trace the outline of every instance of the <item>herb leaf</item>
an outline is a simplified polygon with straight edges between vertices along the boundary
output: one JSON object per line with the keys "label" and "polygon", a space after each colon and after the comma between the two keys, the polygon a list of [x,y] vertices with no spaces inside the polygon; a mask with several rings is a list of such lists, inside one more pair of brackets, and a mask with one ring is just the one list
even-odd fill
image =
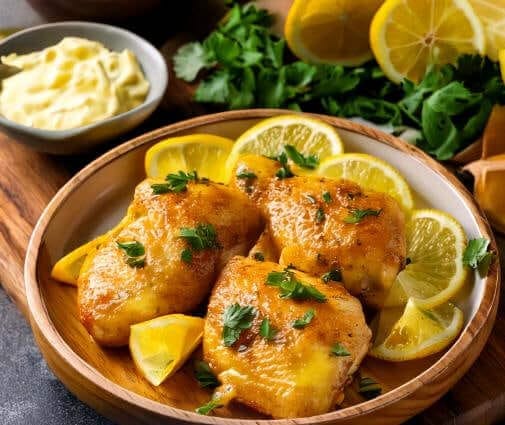
{"label": "herb leaf", "polygon": [[181,253],[181,260],[186,263],[191,263],[193,256],[193,255],[190,249],[186,248]]}
{"label": "herb leaf", "polygon": [[371,209],[353,209],[348,216],[344,218],[344,222],[347,223],[352,224],[356,224],[362,221],[365,217],[370,216],[379,216],[382,210],[381,209],[377,210]]}
{"label": "herb leaf", "polygon": [[253,320],[256,314],[254,307],[250,306],[242,306],[237,303],[228,306],[223,314],[223,331],[222,335],[224,344],[227,347],[232,346],[239,338],[243,330],[251,328]]}
{"label": "herb leaf", "polygon": [[165,179],[167,183],[162,183],[152,184],[151,186],[153,193],[157,195],[167,193],[179,193],[184,191],[187,189],[187,185],[189,181],[198,181],[198,176],[196,171],[186,173],[182,171],[177,172],[179,173],[172,173],[167,175]]}
{"label": "herb leaf", "polygon": [[320,208],[317,209],[315,217],[316,223],[321,223],[325,221],[325,214],[324,209],[320,207]]}
{"label": "herb leaf", "polygon": [[288,159],[287,154],[283,152],[278,156],[271,159],[274,159],[281,163],[281,167],[275,174],[277,178],[281,179],[290,178],[294,176],[288,164]]}
{"label": "herb leaf", "polygon": [[325,203],[330,203],[332,200],[331,194],[327,191],[325,191],[324,193],[323,191],[322,197]]}
{"label": "herb leaf", "polygon": [[240,171],[242,172],[237,172],[236,177],[240,179],[253,179],[257,178],[257,175],[255,173],[247,171]]}
{"label": "herb leaf", "polygon": [[262,321],[260,325],[260,336],[270,341],[273,340],[278,332],[278,330],[272,327],[268,318],[265,317]]}
{"label": "herb leaf", "polygon": [[217,234],[213,225],[211,224],[198,224],[196,228],[181,228],[179,233],[179,237],[184,238],[188,243],[193,250],[198,251],[206,249],[215,248],[219,248],[219,244],[217,238]]}
{"label": "herb leaf", "polygon": [[124,251],[127,257],[125,262],[131,267],[136,268],[140,268],[144,267],[145,263],[145,249],[144,245],[137,241],[133,241],[129,242],[117,242],[117,246]]}
{"label": "herb leaf", "polygon": [[338,357],[341,357],[350,356],[350,354],[346,348],[341,344],[337,342],[337,343],[334,344],[330,351],[331,353],[332,354]]}
{"label": "herb leaf", "polygon": [[483,277],[487,276],[490,266],[494,258],[494,253],[488,252],[488,248],[490,241],[484,238],[477,238],[469,241],[463,255],[463,264],[474,269],[478,269],[480,276]]}
{"label": "herb leaf", "polygon": [[315,169],[319,165],[319,161],[316,156],[312,155],[305,156],[301,153],[292,145],[288,144],[284,146],[284,149],[289,159],[290,159],[297,165],[303,168],[310,169]]}
{"label": "herb leaf", "polygon": [[340,270],[336,269],[333,269],[328,272],[323,274],[321,278],[325,283],[329,283],[330,281],[341,282],[342,280],[342,274]]}
{"label": "herb leaf", "polygon": [[222,401],[213,399],[207,403],[195,409],[195,412],[203,415],[207,415],[217,408],[223,407]]}
{"label": "herb leaf", "polygon": [[382,394],[382,390],[378,383],[371,378],[367,377],[361,377],[359,383],[359,393],[363,395],[367,399],[372,399]]}
{"label": "herb leaf", "polygon": [[310,324],[312,320],[315,316],[315,310],[311,308],[307,310],[304,314],[302,318],[297,319],[293,322],[292,327],[296,329],[301,329],[305,328],[308,324]]}
{"label": "herb leaf", "polygon": [[288,298],[302,300],[312,299],[319,302],[325,302],[327,297],[315,287],[311,285],[305,285],[294,277],[294,273],[287,269],[282,272],[272,272],[268,274],[266,284],[270,286],[275,286],[279,288],[281,298]]}
{"label": "herb leaf", "polygon": [[253,258],[257,261],[263,262],[265,259],[263,253],[262,253],[258,251],[253,254]]}
{"label": "herb leaf", "polygon": [[205,51],[201,43],[197,42],[192,42],[182,46],[173,57],[174,69],[177,77],[189,82],[194,80],[200,71],[210,65],[210,64]]}
{"label": "herb leaf", "polygon": [[195,376],[198,381],[200,388],[214,388],[219,386],[219,382],[217,378],[212,371],[209,366],[205,361],[198,361],[195,365]]}

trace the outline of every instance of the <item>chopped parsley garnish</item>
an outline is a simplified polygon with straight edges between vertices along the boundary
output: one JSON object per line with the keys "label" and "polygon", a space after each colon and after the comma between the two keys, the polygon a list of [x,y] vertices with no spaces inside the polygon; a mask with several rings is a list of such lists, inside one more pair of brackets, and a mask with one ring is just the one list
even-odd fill
{"label": "chopped parsley garnish", "polygon": [[279,288],[281,298],[288,298],[300,300],[305,300],[312,299],[319,302],[325,302],[327,297],[315,287],[311,285],[306,285],[296,279],[293,272],[287,269],[282,272],[272,272],[268,274],[266,284],[271,286],[275,286]]}
{"label": "chopped parsley garnish", "polygon": [[192,252],[190,249],[186,248],[181,253],[181,260],[186,263],[191,263],[193,256]]}
{"label": "chopped parsley garnish", "polygon": [[355,210],[351,210],[349,215],[348,216],[344,218],[344,222],[347,223],[352,224],[356,224],[360,222],[364,218],[368,216],[377,216],[381,213],[382,209],[375,210],[373,209],[353,209]]}
{"label": "chopped parsley garnish", "polygon": [[237,341],[244,330],[251,328],[253,320],[256,314],[254,307],[250,306],[242,306],[236,303],[227,307],[223,314],[223,330],[222,334],[224,345],[228,347],[232,346]]}
{"label": "chopped parsley garnish", "polygon": [[257,178],[257,175],[255,173],[247,171],[240,171],[242,172],[237,172],[236,177],[240,179],[253,179]]}
{"label": "chopped parsley garnish", "polygon": [[281,168],[275,174],[277,178],[281,179],[290,178],[294,176],[288,164],[288,158],[285,152],[282,153],[276,157],[272,158],[276,160],[281,164]]}
{"label": "chopped parsley garnish", "polygon": [[329,283],[331,281],[337,282],[341,282],[342,280],[342,274],[340,270],[336,269],[333,269],[328,272],[323,274],[321,278],[325,283]]}
{"label": "chopped parsley garnish", "polygon": [[217,378],[212,371],[207,363],[203,361],[198,361],[195,365],[195,376],[198,381],[200,388],[215,388],[220,384]]}
{"label": "chopped parsley garnish", "polygon": [[324,193],[323,191],[322,197],[325,203],[330,203],[332,200],[331,194],[327,191],[325,191]]}
{"label": "chopped parsley garnish", "polygon": [[166,183],[153,184],[151,186],[153,193],[157,195],[167,193],[179,193],[185,191],[187,187],[188,182],[193,181],[197,182],[199,179],[196,171],[186,173],[182,171],[177,172],[179,173],[172,173],[167,175],[165,179]]}
{"label": "chopped parsley garnish", "polygon": [[382,391],[381,387],[372,378],[366,377],[361,377],[359,383],[359,393],[363,395],[367,399],[372,399],[380,395],[381,395]]}
{"label": "chopped parsley garnish", "polygon": [[258,251],[253,254],[253,258],[256,260],[261,262],[265,260],[263,253],[262,253]]}
{"label": "chopped parsley garnish", "polygon": [[324,209],[320,207],[321,208],[318,208],[316,212],[315,219],[317,223],[321,223],[325,221],[326,216],[325,215]]}
{"label": "chopped parsley garnish", "polygon": [[486,277],[489,271],[489,268],[495,256],[493,252],[489,252],[488,248],[490,241],[484,238],[477,238],[469,241],[463,255],[463,263],[464,265],[478,270],[481,277]]}
{"label": "chopped parsley garnish", "polygon": [[181,253],[181,260],[187,263],[191,263],[193,256],[192,251],[199,251],[207,249],[216,249],[220,248],[215,229],[212,224],[198,224],[196,228],[180,228],[179,237],[185,239],[189,246],[189,248],[185,248]]}
{"label": "chopped parsley garnish", "polygon": [[334,344],[330,351],[334,356],[341,357],[350,356],[350,354],[346,348],[341,344],[337,342],[337,343]]}
{"label": "chopped parsley garnish", "polygon": [[308,200],[310,203],[315,204],[316,202],[316,201],[315,197],[309,194],[306,194],[305,196]]}
{"label": "chopped parsley garnish", "polygon": [[268,318],[264,318],[261,323],[260,328],[260,336],[261,336],[267,340],[273,340],[278,332],[278,330],[272,327]]}
{"label": "chopped parsley garnish", "polygon": [[221,401],[216,399],[216,400],[212,399],[207,403],[195,409],[195,412],[203,415],[207,415],[217,408],[223,407],[223,405]]}
{"label": "chopped parsley garnish", "polygon": [[307,310],[304,314],[302,318],[297,319],[293,322],[292,327],[296,329],[301,329],[305,328],[308,324],[310,324],[312,320],[315,316],[315,310],[311,308]]}
{"label": "chopped parsley garnish", "polygon": [[301,153],[292,145],[284,145],[284,149],[289,159],[290,159],[297,165],[303,168],[310,169],[315,169],[319,165],[319,161],[316,156],[312,155],[305,156]]}
{"label": "chopped parsley garnish", "polygon": [[145,263],[145,249],[144,245],[137,241],[132,241],[130,242],[117,242],[117,246],[124,251],[127,257],[126,262],[130,267],[139,268],[144,267]]}

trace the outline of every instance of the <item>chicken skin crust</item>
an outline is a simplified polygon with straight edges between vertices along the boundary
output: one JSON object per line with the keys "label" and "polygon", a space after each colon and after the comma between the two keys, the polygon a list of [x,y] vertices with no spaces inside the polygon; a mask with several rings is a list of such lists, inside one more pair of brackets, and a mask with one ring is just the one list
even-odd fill
{"label": "chicken skin crust", "polygon": [[[266,284],[269,272],[283,272],[283,267],[271,262],[261,262],[237,256],[230,261],[221,273],[211,295],[204,331],[203,343],[204,357],[223,385],[216,390],[214,397],[224,403],[234,399],[275,418],[292,418],[309,416],[326,413],[343,400],[343,390],[367,353],[371,338],[371,332],[366,323],[361,303],[338,283],[325,284],[322,280],[297,271],[292,271],[294,277],[306,285],[311,285],[327,297],[323,303],[311,299],[301,300],[280,297],[280,288]],[[251,327],[242,331],[238,340],[231,346],[226,346],[223,339],[223,315],[228,307],[234,304],[254,307],[254,316]],[[265,317],[276,331],[274,339],[268,340],[260,335],[260,325]],[[314,318],[304,328],[294,328],[293,323],[304,316],[310,308],[314,311]],[[336,354],[331,352],[337,344],[345,353]]]}
{"label": "chicken skin crust", "polygon": [[[262,238],[264,250],[270,254],[268,258],[285,266],[289,265],[315,276],[320,276],[331,271],[338,271],[346,288],[371,308],[381,308],[391,286],[400,270],[405,266],[406,253],[405,216],[398,203],[387,194],[364,190],[357,184],[343,180],[335,180],[312,176],[296,176],[282,179],[275,176],[281,163],[261,156],[248,155],[240,158],[235,170],[231,185],[244,191],[262,211],[266,220],[268,237]],[[237,178],[237,174],[245,171],[254,173],[256,177],[251,179]],[[274,247],[265,248],[265,240],[270,240]],[[279,256],[276,260],[270,256],[275,251]],[[368,211],[363,217],[358,216],[364,211]]]}
{"label": "chicken skin crust", "polygon": [[[137,186],[133,201],[128,210],[129,222],[118,234],[111,237],[89,254],[81,270],[78,282],[78,308],[81,322],[98,343],[109,346],[121,346],[127,344],[131,325],[166,314],[191,312],[207,297],[218,273],[230,258],[238,254],[246,254],[261,232],[263,225],[259,211],[242,193],[226,186],[213,183],[189,183],[186,190],[179,193],[154,194],[151,185],[158,182],[146,180]],[[190,248],[188,241],[180,237],[181,228],[196,228],[200,224],[213,225],[217,236],[215,247],[191,251],[191,261],[183,261],[180,254]],[[118,242],[139,242],[145,247],[145,258],[143,266],[135,267],[128,264],[127,254],[118,246]]]}

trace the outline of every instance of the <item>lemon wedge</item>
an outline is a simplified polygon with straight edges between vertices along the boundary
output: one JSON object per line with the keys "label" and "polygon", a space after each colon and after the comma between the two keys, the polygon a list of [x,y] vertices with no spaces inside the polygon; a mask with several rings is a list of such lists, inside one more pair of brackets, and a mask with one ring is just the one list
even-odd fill
{"label": "lemon wedge", "polygon": [[414,210],[406,226],[407,248],[407,266],[399,273],[385,302],[385,307],[404,305],[410,297],[422,308],[432,308],[444,304],[455,295],[463,286],[467,276],[467,270],[463,264],[463,255],[467,242],[465,232],[459,223],[451,216],[443,212],[430,209]]}
{"label": "lemon wedge", "polygon": [[469,0],[469,2],[482,24],[484,29],[486,40],[486,54],[494,61],[498,61],[498,54],[499,50],[505,48],[505,0]]}
{"label": "lemon wedge", "polygon": [[168,173],[176,173],[179,171],[190,172],[196,170],[199,177],[204,177],[217,182],[223,182],[225,176],[224,169],[224,165],[233,145],[233,141],[223,137],[207,134],[192,134],[192,135],[170,138],[157,143],[148,150],[145,156],[145,169],[148,177],[156,179],[163,179]]}
{"label": "lemon wedge", "polygon": [[227,172],[231,173],[240,155],[247,154],[252,154],[270,156],[276,156],[282,153],[285,145],[292,145],[301,153],[305,155],[314,155],[320,161],[332,155],[343,153],[343,144],[336,130],[331,126],[319,120],[299,115],[286,115],[271,118],[261,121],[241,135],[235,143],[226,163]]}
{"label": "lemon wedge", "polygon": [[374,344],[369,354],[374,357],[390,361],[403,361],[422,358],[440,351],[448,346],[459,334],[463,326],[464,319],[462,311],[450,303],[431,309],[424,309],[418,306],[411,298],[408,302],[399,319],[395,320],[398,311],[394,309],[385,309],[379,315],[378,324]]}
{"label": "lemon wedge", "polygon": [[349,65],[358,65],[368,60],[372,57],[369,44],[369,26],[373,16],[384,0],[295,0],[289,11],[286,21],[284,33],[290,49],[301,59],[307,62]]}
{"label": "lemon wedge", "polygon": [[387,163],[371,155],[359,153],[349,153],[329,157],[318,168],[317,173],[325,177],[337,179],[346,179],[354,182],[366,189],[386,193],[397,200],[400,205],[406,210],[411,210],[414,204],[412,195],[408,184],[399,172]]}
{"label": "lemon wedge", "polygon": [[385,75],[393,81],[399,83],[405,78],[418,83],[425,74],[430,65],[455,62],[458,56],[465,53],[474,54],[484,54],[486,41],[483,28],[480,21],[467,0],[386,0],[374,16],[370,29],[370,39],[372,50]]}
{"label": "lemon wedge", "polygon": [[203,333],[204,319],[180,314],[170,314],[155,319],[140,323],[131,326],[129,345],[130,351],[135,364],[142,375],[153,385],[158,386],[166,379],[177,371],[184,363],[201,341]]}
{"label": "lemon wedge", "polygon": [[120,222],[120,223],[108,232],[99,236],[75,249],[60,259],[53,267],[51,271],[51,277],[56,280],[72,285],[77,285],[77,283],[80,271],[88,254],[110,237],[118,233],[130,222],[131,218],[128,213]]}

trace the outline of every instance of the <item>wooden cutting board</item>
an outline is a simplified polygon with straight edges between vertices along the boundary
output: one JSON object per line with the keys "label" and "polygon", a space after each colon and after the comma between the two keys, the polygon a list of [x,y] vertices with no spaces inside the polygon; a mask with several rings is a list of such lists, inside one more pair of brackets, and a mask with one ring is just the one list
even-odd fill
{"label": "wooden cutting board", "polygon": [[[23,262],[31,232],[40,214],[51,198],[68,179],[86,164],[102,152],[72,158],[64,157],[53,157],[35,152],[19,144],[0,133],[0,283],[26,317],[27,311],[23,280]],[[441,400],[409,423],[430,425],[461,424],[484,425],[498,423],[505,419],[505,309],[501,303],[495,326],[488,343],[477,362],[457,385]],[[172,74],[167,98],[153,118],[135,133],[113,143],[109,147],[137,134],[185,117],[206,113],[205,109],[191,102],[191,87],[176,81]],[[165,56],[169,58],[181,40],[189,39],[190,36],[180,35],[161,48]],[[498,238],[499,244],[505,252],[505,240]]]}

